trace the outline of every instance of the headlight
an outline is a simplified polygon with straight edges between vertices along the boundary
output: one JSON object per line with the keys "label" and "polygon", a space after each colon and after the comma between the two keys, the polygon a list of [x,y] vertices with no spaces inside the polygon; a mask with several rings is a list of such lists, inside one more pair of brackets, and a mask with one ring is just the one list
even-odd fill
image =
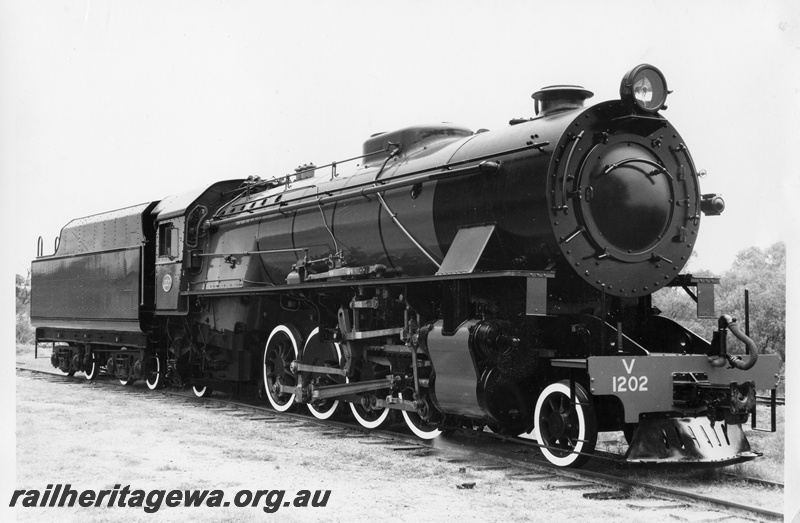
{"label": "headlight", "polygon": [[664,106],[668,92],[665,78],[657,68],[647,64],[643,64],[634,68],[623,77],[620,88],[620,96],[622,100],[648,113],[655,113]]}

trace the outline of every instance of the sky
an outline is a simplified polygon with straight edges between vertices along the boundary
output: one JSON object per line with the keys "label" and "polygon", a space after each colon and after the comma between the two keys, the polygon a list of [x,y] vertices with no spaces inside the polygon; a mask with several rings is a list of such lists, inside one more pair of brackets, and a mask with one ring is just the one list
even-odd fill
{"label": "sky", "polygon": [[796,8],[787,2],[622,2],[610,3],[566,2],[559,9],[541,2],[297,2],[166,2],[32,1],[6,5],[2,38],[4,120],[10,117],[3,175],[16,197],[14,271],[25,275],[41,235],[48,255],[61,228],[72,218],[155,200],[222,179],[286,174],[307,161],[323,164],[357,155],[370,134],[420,123],[451,122],[473,128],[504,128],[510,118],[533,115],[531,93],[546,84],[577,83],[595,92],[593,103],[617,97],[621,76],[638,63],[650,63],[662,69],[673,92],[664,111],[688,144],[698,168],[708,171],[700,190],[722,194],[728,207],[722,217],[703,219],[693,267],[724,272],[738,251],[752,245],[767,246],[783,237],[780,215],[794,203],[783,198],[798,176],[787,168],[797,143],[798,67],[800,36]]}
{"label": "sky", "polygon": [[779,240],[789,241],[789,264],[796,258],[797,243],[791,241],[800,223],[800,178],[796,164],[800,135],[800,4],[794,1],[427,1],[193,1],[0,0],[0,178],[2,185],[2,222],[11,241],[2,259],[3,274],[27,272],[40,235],[48,255],[61,228],[73,218],[156,200],[223,179],[286,174],[305,162],[322,164],[360,154],[362,142],[373,133],[420,123],[453,122],[475,129],[505,127],[510,118],[533,116],[531,93],[543,86],[560,83],[580,84],[596,93],[590,103],[616,98],[623,73],[643,62],[661,68],[672,91],[664,115],[676,126],[692,153],[696,166],[707,171],[700,190],[722,194],[727,206],[722,216],[703,218],[691,268],[725,272],[739,250],[752,246],[766,247]]}

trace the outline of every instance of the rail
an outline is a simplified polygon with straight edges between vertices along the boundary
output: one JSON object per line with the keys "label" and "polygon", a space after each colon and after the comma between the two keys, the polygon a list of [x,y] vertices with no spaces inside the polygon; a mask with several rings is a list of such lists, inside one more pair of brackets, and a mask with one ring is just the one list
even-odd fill
{"label": "rail", "polygon": [[[710,505],[749,517],[779,521],[784,520],[781,513],[767,508],[739,503],[706,495],[693,491],[656,484],[651,473],[647,481],[609,472],[615,469],[608,466],[608,458],[603,459],[602,472],[585,469],[567,469],[559,468],[543,460],[524,458],[519,457],[523,449],[541,447],[534,441],[488,432],[479,432],[469,429],[459,429],[458,434],[450,437],[457,438],[459,445],[440,445],[389,429],[369,429],[346,422],[331,420],[322,420],[298,413],[282,412],[241,400],[222,397],[198,398],[184,391],[152,391],[140,388],[120,385],[115,381],[98,379],[92,384],[144,396],[166,396],[195,405],[219,405],[220,411],[245,409],[253,412],[252,421],[260,420],[269,423],[301,423],[308,426],[335,432],[321,432],[325,436],[357,437],[381,439],[368,444],[385,444],[393,451],[421,451],[420,456],[436,453],[440,459],[453,463],[462,463],[477,470],[513,469],[508,472],[509,479],[520,478],[524,481],[538,479],[564,481],[585,480],[622,493],[622,499],[630,497],[631,487],[651,494],[698,503],[703,510]],[[86,383],[82,378],[16,366],[18,371],[42,374],[66,381]],[[745,483],[762,483],[764,487],[782,488],[784,484],[726,473],[727,477],[735,477]],[[726,483],[726,491],[730,493],[733,487]],[[482,465],[488,459],[492,464]]]}

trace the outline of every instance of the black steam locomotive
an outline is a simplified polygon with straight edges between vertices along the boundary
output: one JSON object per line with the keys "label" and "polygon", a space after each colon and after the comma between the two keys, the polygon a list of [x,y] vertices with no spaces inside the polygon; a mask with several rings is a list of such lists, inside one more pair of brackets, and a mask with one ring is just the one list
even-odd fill
{"label": "black steam locomotive", "polygon": [[[375,429],[397,411],[417,436],[429,439],[452,427],[479,427],[537,439],[547,459],[559,466],[580,466],[593,452],[599,431],[624,431],[630,445],[626,459],[635,462],[729,463],[754,457],[741,426],[755,410],[755,391],[776,388],[778,357],[762,356],[729,316],[719,318],[719,331],[710,343],[665,317],[652,305],[651,294],[667,286],[682,286],[697,300],[699,316],[712,317],[715,279],[680,274],[694,247],[702,214],[717,215],[725,208],[721,197],[699,192],[698,175],[687,147],[674,127],[661,114],[668,91],[663,74],[651,65],[640,65],[623,76],[619,99],[583,108],[592,93],[578,86],[554,85],[534,93],[536,117],[512,120],[505,130],[476,132],[449,124],[418,126],[370,136],[359,157],[323,166],[305,165],[285,177],[223,181],[206,188],[120,210],[73,220],[62,230],[55,255],[39,255],[32,263],[32,315],[38,342],[53,342],[52,364],[66,373],[83,372],[90,381],[103,372],[127,384],[142,378],[152,390],[162,386],[191,387],[201,397],[214,390],[261,393],[279,412],[306,406],[315,417],[326,419],[347,409],[362,426]],[[727,330],[746,343],[746,360],[727,353]]]}

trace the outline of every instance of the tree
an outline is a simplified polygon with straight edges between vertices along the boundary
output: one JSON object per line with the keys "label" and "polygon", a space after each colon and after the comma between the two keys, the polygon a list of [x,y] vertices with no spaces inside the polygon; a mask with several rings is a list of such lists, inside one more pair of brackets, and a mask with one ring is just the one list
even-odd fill
{"label": "tree", "polygon": [[16,275],[16,283],[15,287],[16,299],[16,342],[25,344],[32,343],[35,337],[33,328],[30,322],[30,270],[26,276]]}
{"label": "tree", "polygon": [[[763,250],[757,247],[751,247],[738,253],[730,269],[723,274],[715,294],[717,315],[728,314],[737,319],[744,331],[744,289],[750,290],[750,336],[758,347],[760,353],[777,353],[785,362],[785,312],[786,308],[785,291],[785,243],[779,242]],[[679,322],[692,331],[708,339],[717,327],[717,320],[698,320],[695,315],[696,305],[680,288],[667,288],[654,295],[654,304],[662,310],[663,315]],[[710,276],[709,271],[694,271],[695,276]],[[732,348],[740,344],[732,342]]]}
{"label": "tree", "polygon": [[752,247],[739,252],[730,270],[724,274],[717,293],[717,309],[738,319],[743,326],[745,316],[744,309],[744,289],[750,290],[750,329],[751,337],[759,348],[759,353],[777,353],[785,362],[786,270],[785,264],[786,250],[784,242],[778,242],[764,250],[756,247]]}
{"label": "tree", "polygon": [[16,298],[17,310],[19,310],[21,306],[28,304],[30,300],[30,272],[29,270],[26,278],[16,273]]}

